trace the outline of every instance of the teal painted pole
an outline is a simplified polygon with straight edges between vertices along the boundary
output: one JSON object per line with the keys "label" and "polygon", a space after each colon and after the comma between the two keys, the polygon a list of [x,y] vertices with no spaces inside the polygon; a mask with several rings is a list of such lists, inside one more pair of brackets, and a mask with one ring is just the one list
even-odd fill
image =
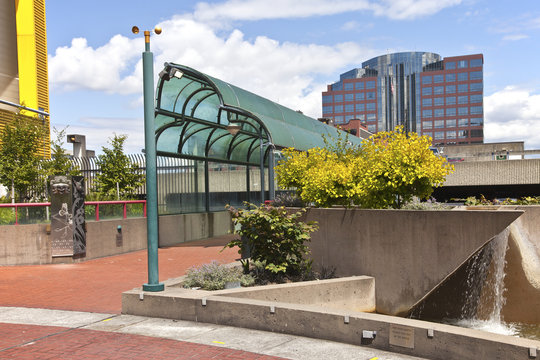
{"label": "teal painted pole", "polygon": [[153,72],[153,54],[150,50],[150,32],[145,30],[145,51],[142,56],[143,62],[143,87],[144,109],[145,148],[146,164],[147,220],[148,283],[143,285],[143,290],[155,292],[164,290],[164,284],[159,282],[158,245],[158,217],[157,194],[157,169],[156,148],[154,124],[154,95]]}

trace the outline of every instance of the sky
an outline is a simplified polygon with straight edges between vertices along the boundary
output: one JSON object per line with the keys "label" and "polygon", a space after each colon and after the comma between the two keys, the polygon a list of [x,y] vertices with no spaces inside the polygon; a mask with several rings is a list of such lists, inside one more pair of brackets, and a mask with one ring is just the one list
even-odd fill
{"label": "sky", "polygon": [[100,152],[114,134],[127,135],[125,150],[129,153],[140,153],[144,146],[141,54],[144,49],[144,36],[131,34],[133,24],[146,31],[160,25],[164,32],[151,38],[151,49],[154,54],[155,83],[165,61],[189,66],[315,118],[321,117],[321,93],[344,72],[361,66],[361,62],[383,54],[404,51],[424,51],[437,53],[443,57],[482,53],[484,57],[484,92],[485,142],[524,141],[526,149],[540,149],[540,2],[533,0],[229,0],[218,1],[162,0],[152,2],[139,0],[87,1],[47,0],[46,4],[51,126],[57,129],[67,128],[67,133],[86,134],[87,148]]}

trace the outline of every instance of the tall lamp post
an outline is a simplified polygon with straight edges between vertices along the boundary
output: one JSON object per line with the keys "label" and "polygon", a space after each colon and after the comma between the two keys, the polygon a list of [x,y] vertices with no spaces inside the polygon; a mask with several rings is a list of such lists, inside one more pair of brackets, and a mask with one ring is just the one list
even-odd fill
{"label": "tall lamp post", "polygon": [[[143,87],[144,109],[145,154],[146,160],[147,225],[148,280],[142,287],[144,291],[158,292],[164,290],[164,284],[159,282],[158,245],[158,218],[157,195],[157,164],[154,122],[154,113],[153,54],[150,50],[150,37],[151,31],[144,31],[145,43],[145,50],[142,55],[143,65]],[[132,31],[135,35],[139,33],[139,28],[133,25]],[[157,26],[153,32],[158,35],[163,31]]]}

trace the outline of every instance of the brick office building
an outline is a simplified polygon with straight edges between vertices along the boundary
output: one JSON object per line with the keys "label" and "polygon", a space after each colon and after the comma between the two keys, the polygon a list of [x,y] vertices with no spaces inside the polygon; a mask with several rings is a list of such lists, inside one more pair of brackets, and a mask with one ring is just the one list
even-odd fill
{"label": "brick office building", "polygon": [[340,75],[340,81],[330,85],[322,95],[322,116],[333,120],[334,125],[344,125],[355,119],[360,120],[371,133],[393,129],[401,124],[408,131],[412,131],[431,136],[435,145],[483,143],[483,55],[479,54],[449,57],[442,59],[440,55],[427,52],[404,52],[379,56],[362,63],[362,68],[354,69]]}

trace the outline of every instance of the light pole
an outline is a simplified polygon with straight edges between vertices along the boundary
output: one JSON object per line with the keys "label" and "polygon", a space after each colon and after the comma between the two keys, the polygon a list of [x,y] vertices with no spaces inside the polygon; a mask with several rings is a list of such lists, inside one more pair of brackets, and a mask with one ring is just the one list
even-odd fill
{"label": "light pole", "polygon": [[[143,82],[144,116],[145,149],[146,165],[147,223],[148,282],[142,286],[144,291],[158,292],[164,290],[164,284],[159,282],[158,245],[158,217],[157,194],[157,162],[154,123],[154,104],[153,63],[153,54],[150,50],[150,37],[151,31],[144,31],[145,43],[145,50],[142,55],[143,65]],[[154,34],[160,34],[162,30],[158,26],[154,30]],[[138,27],[134,26],[131,31],[135,34],[139,33]]]}

